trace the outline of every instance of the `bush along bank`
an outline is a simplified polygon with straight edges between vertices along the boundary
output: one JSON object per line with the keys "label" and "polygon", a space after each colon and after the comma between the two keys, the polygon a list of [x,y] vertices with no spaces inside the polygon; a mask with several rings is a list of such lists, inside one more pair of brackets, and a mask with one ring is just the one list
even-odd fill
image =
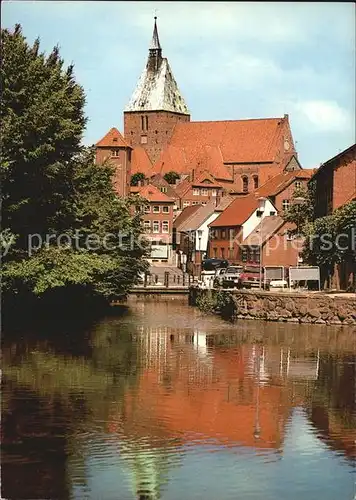
{"label": "bush along bank", "polygon": [[234,320],[239,319],[249,319],[296,323],[309,323],[335,325],[356,326],[356,296],[336,296],[323,294],[283,293],[275,293],[260,291],[238,291],[204,290],[191,287],[190,291],[189,303],[205,312],[217,314],[226,319]]}

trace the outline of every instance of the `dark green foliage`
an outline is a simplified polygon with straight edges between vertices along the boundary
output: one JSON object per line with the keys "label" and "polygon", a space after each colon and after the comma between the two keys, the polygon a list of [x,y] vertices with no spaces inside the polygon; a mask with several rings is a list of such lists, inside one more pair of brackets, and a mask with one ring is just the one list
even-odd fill
{"label": "dark green foliage", "polygon": [[[147,243],[140,240],[142,232],[141,201],[137,198],[125,200],[117,198],[112,185],[113,168],[108,165],[98,166],[94,165],[94,150],[80,146],[86,120],[83,109],[85,101],[83,89],[75,82],[72,65],[65,69],[57,47],[46,57],[40,52],[38,39],[31,48],[22,35],[21,28],[17,25],[14,31],[2,30],[3,62],[1,73],[3,91],[1,105],[2,133],[2,157],[1,162],[2,190],[1,194],[2,208],[1,246],[3,270],[2,290],[6,299],[22,303],[31,301],[35,297],[47,298],[54,294],[57,302],[62,297],[98,297],[107,301],[124,295],[137,279],[137,275],[146,268],[145,256]],[[39,247],[31,250],[28,245],[32,240]],[[10,241],[14,242],[9,249],[5,244]]]}
{"label": "dark green foliage", "polygon": [[175,184],[176,180],[179,179],[179,174],[173,171],[170,171],[164,175],[164,179],[170,184]]}
{"label": "dark green foliage", "polygon": [[130,182],[131,186],[138,186],[139,182],[143,181],[146,179],[145,174],[141,173],[143,172],[138,172],[134,174],[133,174]]}

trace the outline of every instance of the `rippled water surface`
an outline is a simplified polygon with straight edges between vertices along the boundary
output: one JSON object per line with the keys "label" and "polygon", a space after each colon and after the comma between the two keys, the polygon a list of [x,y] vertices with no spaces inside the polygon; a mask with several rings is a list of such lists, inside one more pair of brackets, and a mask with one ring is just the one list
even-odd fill
{"label": "rippled water surface", "polygon": [[188,307],[183,299],[155,302],[130,301],[127,308],[118,308],[114,314],[84,328],[74,326],[69,319],[65,326],[3,334],[2,390],[2,497],[9,499],[59,499],[128,500],[132,499],[277,500],[353,500],[355,493],[355,329],[240,321],[233,325]]}

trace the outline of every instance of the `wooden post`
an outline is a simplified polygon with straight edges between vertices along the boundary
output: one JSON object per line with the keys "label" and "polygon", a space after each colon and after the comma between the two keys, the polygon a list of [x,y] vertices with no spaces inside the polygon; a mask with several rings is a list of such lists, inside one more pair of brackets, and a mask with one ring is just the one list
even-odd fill
{"label": "wooden post", "polygon": [[166,287],[168,288],[169,286],[169,272],[167,271],[165,271],[164,276],[164,282]]}

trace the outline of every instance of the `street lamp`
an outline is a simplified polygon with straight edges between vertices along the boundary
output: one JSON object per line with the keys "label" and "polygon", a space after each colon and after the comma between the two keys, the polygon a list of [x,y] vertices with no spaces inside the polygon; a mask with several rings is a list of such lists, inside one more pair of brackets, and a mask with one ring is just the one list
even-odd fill
{"label": "street lamp", "polygon": [[265,204],[267,200],[268,199],[264,197],[260,197],[258,198],[259,208],[259,212],[261,213],[260,234],[260,242],[259,263],[259,288],[261,291],[262,287],[262,255],[263,235],[262,229],[263,223],[263,216],[265,209]]}
{"label": "street lamp", "polygon": [[202,258],[201,251],[201,242],[203,231],[200,229],[197,230],[199,245],[198,250],[199,248],[199,257],[200,271],[201,269]]}
{"label": "street lamp", "polygon": [[[298,207],[302,205],[304,204],[306,200],[305,198],[300,196],[293,199],[293,205],[295,205]],[[299,208],[298,208],[297,213],[297,237],[299,241]],[[298,243],[297,256],[297,267],[299,267],[299,245]]]}

